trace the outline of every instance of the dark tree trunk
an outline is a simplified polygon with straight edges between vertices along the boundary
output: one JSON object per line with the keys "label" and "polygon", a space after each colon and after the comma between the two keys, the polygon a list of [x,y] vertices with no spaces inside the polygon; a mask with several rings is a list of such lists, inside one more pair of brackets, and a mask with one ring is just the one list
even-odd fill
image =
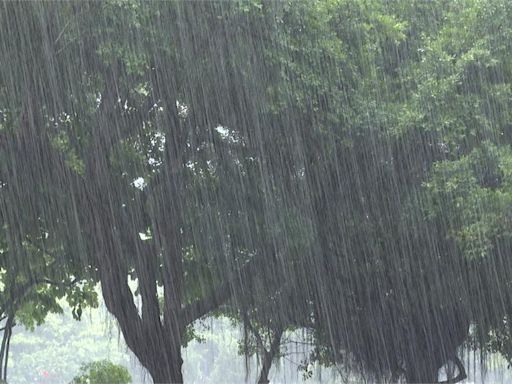
{"label": "dark tree trunk", "polygon": [[0,355],[0,379],[5,381],[7,378],[7,369],[8,357],[10,341],[12,334],[12,329],[14,325],[14,315],[9,314],[7,318],[6,324],[4,328],[4,332],[1,346]]}
{"label": "dark tree trunk", "polygon": [[137,357],[142,365],[147,368],[155,383],[182,383],[183,379],[181,371],[183,360],[181,354],[181,345],[182,327],[166,327],[159,317],[139,317],[129,288],[124,280],[116,279],[113,274],[103,272],[110,268],[104,267],[101,271],[101,278],[103,295],[108,309],[117,319],[126,341],[127,345]]}
{"label": "dark tree trunk", "polygon": [[[463,364],[457,356],[456,353],[456,347],[447,355],[451,357],[444,357],[441,363],[439,357],[432,354],[430,357],[425,355],[421,357],[411,355],[407,362],[407,368],[405,372],[406,383],[457,383],[463,380],[467,377],[465,369]],[[443,365],[450,361],[454,363],[458,372],[456,377],[450,377],[445,381],[440,382],[438,379],[439,377],[439,371]]]}
{"label": "dark tree trunk", "polygon": [[169,367],[164,367],[158,368],[154,371],[150,372],[151,375],[155,384],[166,383],[164,384],[173,383],[183,383],[183,379],[181,369],[181,361],[179,366]]}
{"label": "dark tree trunk", "polygon": [[152,356],[148,356],[147,360],[152,362],[146,366],[155,384],[167,383],[183,383],[182,368],[183,361],[181,355],[181,351],[176,350],[174,357],[169,353],[160,353],[155,350]]}
{"label": "dark tree trunk", "polygon": [[412,357],[408,362],[408,368],[405,374],[406,382],[411,384],[418,383],[428,384],[429,383],[438,383],[438,367],[434,364],[428,358],[422,359],[419,361],[413,361],[414,357]]}
{"label": "dark tree trunk", "polygon": [[259,377],[258,382],[258,384],[265,384],[270,382],[268,378],[268,377],[272,362],[272,358],[269,352],[265,351],[262,357],[263,363],[262,361],[262,366]]}
{"label": "dark tree trunk", "polygon": [[[274,331],[274,334],[271,343],[270,349],[268,352],[263,346],[262,350],[263,352],[262,361],[262,366],[259,377],[258,382],[260,384],[265,384],[270,382],[268,376],[274,359],[279,352],[280,348],[281,340],[283,331],[280,329]],[[261,340],[261,338],[258,339]]]}

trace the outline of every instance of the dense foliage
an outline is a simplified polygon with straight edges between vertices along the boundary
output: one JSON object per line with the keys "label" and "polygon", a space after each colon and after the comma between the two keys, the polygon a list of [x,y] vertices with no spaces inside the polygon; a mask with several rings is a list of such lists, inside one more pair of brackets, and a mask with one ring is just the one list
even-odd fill
{"label": "dense foliage", "polygon": [[[192,322],[217,309],[242,322],[246,330],[245,352],[262,354],[261,382],[266,382],[271,361],[279,356],[279,343],[286,328],[307,327],[314,333],[318,347],[312,358],[327,364],[347,364],[382,379],[405,377],[408,382],[436,382],[439,368],[448,363],[457,365],[457,380],[465,375],[456,351],[468,339],[470,322],[475,325],[472,344],[510,356],[511,277],[512,141],[512,5],[507,1],[432,1],[428,2],[328,0],[281,2],[141,2],[128,0],[96,3],[4,3],[0,11],[0,46],[4,55],[0,71],[0,212],[3,222],[0,244],[3,311],[8,322],[1,351],[6,367],[10,328],[15,318],[29,326],[59,309],[56,299],[66,296],[79,319],[84,305],[95,305],[94,282],[100,282],[107,307],[117,319],[128,345],[157,382],[181,381],[181,346],[193,337]],[[139,314],[127,277],[136,278],[142,304]]]}
{"label": "dense foliage", "polygon": [[73,379],[71,383],[74,384],[102,384],[106,383],[119,384],[129,384],[131,381],[131,377],[128,371],[125,367],[118,365],[106,360],[98,361],[85,364],[80,368],[80,374]]}

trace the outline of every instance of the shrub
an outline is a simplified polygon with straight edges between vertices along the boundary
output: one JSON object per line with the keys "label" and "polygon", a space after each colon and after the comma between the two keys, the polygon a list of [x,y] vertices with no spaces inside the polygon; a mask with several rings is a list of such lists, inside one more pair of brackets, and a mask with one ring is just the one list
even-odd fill
{"label": "shrub", "polygon": [[113,363],[107,360],[99,361],[83,364],[80,369],[80,374],[72,380],[71,384],[129,384],[131,381],[131,376],[128,370],[124,367]]}

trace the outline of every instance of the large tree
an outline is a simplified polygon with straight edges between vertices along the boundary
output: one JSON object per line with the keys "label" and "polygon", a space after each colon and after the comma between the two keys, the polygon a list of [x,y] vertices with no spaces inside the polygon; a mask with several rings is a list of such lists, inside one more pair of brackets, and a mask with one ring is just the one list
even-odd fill
{"label": "large tree", "polygon": [[[253,334],[264,361],[261,381],[265,381],[282,333],[289,326],[312,327],[329,360],[342,364],[351,360],[378,377],[404,375],[409,382],[436,381],[439,368],[452,360],[464,374],[455,352],[467,337],[470,320],[482,327],[481,344],[490,329],[499,329],[510,311],[509,266],[505,256],[509,250],[510,100],[510,5],[500,2],[370,2],[321,0],[310,2],[207,2],[3,3],[0,14],[2,64],[0,68],[1,132],[1,210],[10,263],[22,259],[24,280],[33,285],[41,278],[70,282],[77,278],[100,282],[107,308],[116,317],[128,345],[157,382],[181,382],[181,349],[193,321],[220,307],[239,316]],[[135,277],[142,306],[137,308],[127,277]],[[55,260],[62,265],[61,275],[46,277]],[[270,346],[261,337],[261,329],[269,330]],[[32,265],[39,275],[27,273]]]}
{"label": "large tree", "polygon": [[[272,208],[268,189],[262,192],[262,182],[257,149],[248,134],[257,135],[249,126],[256,121],[257,109],[247,106],[258,88],[244,89],[242,61],[250,60],[255,51],[245,45],[253,28],[246,29],[247,16],[239,5],[165,3],[148,6],[136,2],[72,3],[5,4],[2,10],[2,45],[6,59],[1,72],[5,122],[2,137],[2,152],[6,160],[2,175],[7,227],[16,235],[9,247],[17,259],[22,257],[23,239],[29,235],[29,225],[39,223],[44,236],[56,237],[68,258],[62,261],[64,265],[80,265],[89,278],[100,282],[107,309],[116,317],[128,345],[157,382],[181,382],[181,347],[185,339],[187,326],[239,292],[242,285],[250,290],[253,275],[269,270],[276,257],[265,234],[265,212]],[[127,281],[128,276],[136,278],[142,303],[140,314]],[[237,138],[215,128],[237,124]],[[247,198],[243,188],[255,187]],[[230,175],[240,179],[225,182]]]}
{"label": "large tree", "polygon": [[470,322],[484,326],[484,336],[494,324],[502,324],[510,310],[508,266],[505,255],[510,249],[507,220],[510,204],[506,179],[508,173],[509,119],[509,5],[502,2],[425,3],[339,2],[322,1],[285,7],[280,15],[283,22],[273,60],[278,68],[269,86],[275,99],[276,120],[285,135],[299,138],[295,163],[303,166],[307,200],[318,244],[307,265],[308,290],[314,304],[318,334],[334,362],[355,361],[361,369],[379,376],[404,377],[410,382],[437,382],[439,368],[448,363],[456,364],[458,381],[466,375],[456,352],[468,335]]}

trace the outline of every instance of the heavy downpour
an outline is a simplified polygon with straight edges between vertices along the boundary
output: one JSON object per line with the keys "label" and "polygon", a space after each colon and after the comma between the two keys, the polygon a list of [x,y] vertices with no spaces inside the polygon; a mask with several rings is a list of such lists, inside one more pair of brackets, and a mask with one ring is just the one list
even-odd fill
{"label": "heavy downpour", "polygon": [[512,383],[512,141],[512,3],[508,0],[290,0],[162,1],[111,0],[107,1],[2,1],[0,12],[0,382],[9,383],[458,383]]}

